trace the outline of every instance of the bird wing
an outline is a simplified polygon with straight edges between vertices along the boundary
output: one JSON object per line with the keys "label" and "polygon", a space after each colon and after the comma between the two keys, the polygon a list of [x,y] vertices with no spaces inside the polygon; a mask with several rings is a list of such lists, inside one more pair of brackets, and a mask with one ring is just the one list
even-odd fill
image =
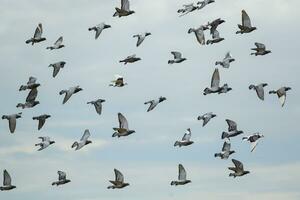
{"label": "bird wing", "polygon": [[223,145],[222,150],[224,152],[229,152],[231,147],[231,146],[230,142],[225,141]]}
{"label": "bird wing", "polygon": [[203,30],[200,28],[196,30],[196,33],[195,31],[197,41],[202,45],[206,44],[205,43],[205,36]]}
{"label": "bird wing", "polygon": [[115,177],[115,181],[123,183],[124,181],[124,176],[123,175],[119,170],[115,169],[114,168]]}
{"label": "bird wing", "polygon": [[182,53],[178,52],[172,51],[171,54],[173,54],[175,60],[176,59],[180,59],[182,55],[180,54]]}
{"label": "bird wing", "polygon": [[178,179],[179,180],[186,180],[186,172],[182,164],[179,164],[178,167],[179,172]]}
{"label": "bird wing", "polygon": [[225,56],[224,60],[228,60],[232,58],[232,56],[230,52],[227,52],[225,55]]}
{"label": "bird wing", "polygon": [[42,24],[40,23],[39,23],[36,29],[34,34],[34,38],[41,38],[42,32],[43,32],[42,28]]}
{"label": "bird wing", "polygon": [[256,92],[258,97],[260,98],[258,99],[264,100],[264,89],[262,84],[257,87],[255,87]]}
{"label": "bird wing", "polygon": [[8,172],[6,171],[8,170],[4,170],[3,173],[3,185],[6,186],[10,186],[11,184],[11,178]]}
{"label": "bird wing", "polygon": [[59,181],[67,179],[66,178],[66,173],[62,171],[58,171],[59,179],[58,177]]}
{"label": "bird wing", "polygon": [[45,118],[41,118],[37,121],[39,121],[38,124],[38,130],[40,130],[43,126],[45,123],[46,119]]}
{"label": "bird wing", "polygon": [[50,141],[50,138],[47,136],[43,137],[37,137],[43,141],[41,142]]}
{"label": "bird wing", "polygon": [[215,39],[216,39],[220,38],[219,34],[220,33],[216,30],[215,29],[212,35],[212,38]]}
{"label": "bird wing", "polygon": [[88,141],[86,140],[90,137],[90,133],[88,129],[87,128],[84,132],[84,133],[81,139],[79,140],[84,141]]}
{"label": "bird wing", "polygon": [[148,112],[154,109],[157,105],[157,103],[155,103],[155,100],[151,100],[150,103],[150,105],[148,109],[147,108],[147,112]]}
{"label": "bird wing", "polygon": [[220,77],[218,68],[216,68],[213,74],[211,81],[211,85],[212,89],[214,87],[219,87],[220,81]]}
{"label": "bird wing", "polygon": [[66,91],[65,96],[63,100],[63,104],[67,102],[73,94],[74,93],[69,90],[71,89],[67,90],[67,93]]}
{"label": "bird wing", "polygon": [[130,4],[128,0],[121,0],[121,9],[127,11],[129,11]]}
{"label": "bird wing", "polygon": [[119,127],[124,129],[128,130],[128,123],[126,118],[120,113],[118,113]]}
{"label": "bird wing", "polygon": [[226,121],[228,125],[228,131],[231,132],[229,131],[233,131],[237,130],[237,126],[236,122],[232,121],[233,120],[226,119]]}
{"label": "bird wing", "polygon": [[15,131],[16,125],[16,117],[10,117],[9,120],[9,128],[11,133],[13,133]]}
{"label": "bird wing", "polygon": [[125,59],[129,59],[137,57],[136,56],[136,54],[134,54],[129,56]]}
{"label": "bird wing", "polygon": [[37,78],[31,76],[30,78],[29,76],[29,79],[27,83],[27,85],[34,84],[37,80]]}
{"label": "bird wing", "polygon": [[202,125],[203,127],[209,122],[211,118],[209,117],[204,117],[203,120],[203,124]]}
{"label": "bird wing", "polygon": [[258,49],[266,50],[264,49],[266,48],[264,44],[256,42],[255,45]]}
{"label": "bird wing", "polygon": [[26,102],[31,102],[35,101],[35,100],[37,96],[38,92],[37,88],[33,88],[33,90],[32,88],[28,95],[26,99]]}
{"label": "bird wing", "polygon": [[57,46],[61,45],[63,41],[63,37],[61,35],[56,42],[55,41],[54,45]]}
{"label": "bird wing", "polygon": [[279,100],[281,104],[282,108],[284,106],[286,99],[286,94],[285,94],[281,96],[279,96]]}
{"label": "bird wing", "polygon": [[258,140],[254,141],[256,142],[251,142],[250,144],[251,152],[253,152],[258,144]]}
{"label": "bird wing", "polygon": [[138,47],[144,40],[146,38],[139,35],[138,36],[138,40],[136,46]]}
{"label": "bird wing", "polygon": [[53,74],[52,74],[54,78],[57,74],[58,74],[60,70],[60,65],[59,67],[57,63],[53,65]]}
{"label": "bird wing", "polygon": [[182,139],[182,141],[190,141],[191,136],[191,132],[188,130],[187,130],[184,135]]}
{"label": "bird wing", "polygon": [[97,113],[100,115],[102,111],[102,103],[100,101],[96,101],[94,105]]}
{"label": "bird wing", "polygon": [[232,160],[232,161],[237,169],[243,171],[243,165],[240,161],[233,159]]}
{"label": "bird wing", "polygon": [[242,10],[242,25],[246,27],[253,27],[251,25],[251,21],[249,16],[248,15],[245,10]]}

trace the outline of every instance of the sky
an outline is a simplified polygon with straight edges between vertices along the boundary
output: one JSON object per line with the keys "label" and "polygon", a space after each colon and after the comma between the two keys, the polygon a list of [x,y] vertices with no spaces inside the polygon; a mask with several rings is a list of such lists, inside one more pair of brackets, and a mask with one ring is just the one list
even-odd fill
{"label": "sky", "polygon": [[[131,7],[136,13],[128,17],[113,18],[114,8],[120,5],[119,0],[85,0],[32,0],[16,1],[0,0],[0,10],[1,24],[0,29],[1,115],[23,112],[14,134],[9,133],[7,119],[0,122],[0,172],[7,168],[17,189],[0,193],[0,199],[12,200],[23,199],[61,199],[84,200],[109,199],[144,199],[171,200],[201,198],[210,200],[265,199],[280,200],[284,198],[291,200],[300,200],[300,168],[298,123],[300,108],[298,101],[300,97],[299,86],[299,28],[298,23],[300,2],[295,0],[233,0],[223,1],[219,0],[200,10],[179,18],[176,11],[189,1],[177,0],[131,1]],[[231,140],[232,149],[237,152],[230,157],[243,162],[245,169],[251,171],[248,175],[234,179],[228,176],[230,172],[227,167],[232,166],[231,159],[221,160],[214,157],[214,153],[219,152],[222,147],[221,133],[227,129],[226,118],[237,122],[239,129],[243,130],[245,136],[257,132],[265,136],[259,143],[255,152],[250,153],[250,145],[239,136]],[[226,39],[220,43],[209,46],[199,46],[194,35],[186,33],[189,28],[194,28],[220,17],[227,21],[218,27],[219,34]],[[203,90],[210,85],[211,76],[215,68],[215,62],[222,59],[228,50],[236,60],[228,69],[219,67],[221,84],[226,83],[234,89],[227,94],[203,96]],[[31,109],[20,109],[15,106],[25,101],[27,92],[18,92],[20,85],[25,84],[30,76],[37,77],[40,84],[38,98],[41,104]],[[264,101],[260,101],[254,92],[248,89],[249,84],[268,83],[266,91],[288,86],[292,88],[288,93],[286,104],[282,109],[276,96],[267,94]],[[112,138],[112,127],[118,126],[117,112],[122,112],[128,120],[130,128],[137,132],[125,138]],[[248,34],[236,35],[237,24],[241,23],[241,9],[246,10],[257,30]],[[119,169],[131,185],[121,190],[108,190],[109,180],[114,179],[113,168]],[[183,164],[192,183],[176,187],[170,186],[170,182],[177,179],[178,163]],[[93,143],[76,152],[71,147],[72,143],[80,139],[85,129],[89,129]],[[43,35],[48,40],[32,46],[24,42],[31,38],[38,23],[43,23]],[[59,91],[79,84],[83,89],[63,105]],[[187,128],[191,128],[193,145],[179,149],[172,145],[182,137]],[[263,42],[272,53],[261,57],[249,56],[255,42]],[[38,136],[48,136],[57,142],[39,153],[34,145],[39,142]],[[89,32],[88,28],[102,22],[109,24],[113,27],[104,31],[96,41],[93,32]],[[71,183],[55,188],[50,184],[56,180],[58,170],[65,171]],[[164,96],[168,99],[147,114],[144,102],[160,97]],[[172,58],[171,51],[180,51],[187,60],[181,64],[167,65],[168,60]],[[97,115],[93,107],[85,103],[99,98],[105,99],[102,115]],[[108,87],[115,74],[121,74],[128,84],[122,88]],[[54,79],[51,70],[47,65],[63,60],[67,64]],[[217,116],[204,127],[196,116],[213,111]],[[42,114],[52,115],[39,132],[33,117]],[[136,39],[131,36],[146,31],[152,33],[140,47],[136,48]],[[125,66],[118,61],[134,53],[143,60]],[[65,48],[50,51],[45,48],[54,43],[59,36],[63,36]]]}

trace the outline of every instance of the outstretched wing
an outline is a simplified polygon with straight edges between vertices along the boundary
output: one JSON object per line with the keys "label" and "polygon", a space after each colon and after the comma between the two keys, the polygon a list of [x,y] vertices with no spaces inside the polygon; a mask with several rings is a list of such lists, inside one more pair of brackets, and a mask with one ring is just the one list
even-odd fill
{"label": "outstretched wing", "polygon": [[119,127],[124,129],[128,130],[128,123],[126,118],[120,113],[118,113]]}
{"label": "outstretched wing", "polygon": [[28,95],[26,99],[26,102],[31,102],[35,101],[35,100],[37,96],[38,92],[37,88],[33,88],[33,90],[32,88]]}
{"label": "outstretched wing", "polygon": [[176,59],[180,59],[182,55],[180,54],[182,53],[178,52],[172,51],[171,54],[173,54],[175,60]]}
{"label": "outstretched wing", "polygon": [[245,10],[242,10],[242,25],[246,27],[253,27],[251,25],[251,21],[248,15]]}
{"label": "outstretched wing", "polygon": [[38,138],[42,140],[43,141],[41,142],[50,141],[50,138],[48,137],[40,137]]}
{"label": "outstretched wing", "polygon": [[42,28],[42,24],[40,23],[39,23],[36,29],[34,34],[34,38],[39,39],[37,38],[41,38],[43,30]]}
{"label": "outstretched wing", "polygon": [[243,165],[240,161],[233,159],[232,160],[232,161],[237,169],[243,171]]}
{"label": "outstretched wing", "polygon": [[206,44],[205,43],[205,36],[202,28],[198,28],[196,31],[196,37],[198,42],[202,45]]}
{"label": "outstretched wing", "polygon": [[123,175],[119,170],[115,169],[114,168],[115,177],[115,181],[117,181],[123,183],[124,181],[124,176]]}
{"label": "outstretched wing", "polygon": [[226,119],[226,121],[228,125],[228,131],[231,132],[229,131],[233,131],[237,130],[237,126],[236,122],[232,121],[233,120]]}
{"label": "outstretched wing", "polygon": [[255,42],[255,46],[259,49],[265,50],[266,46],[265,48],[265,45],[261,43]]}
{"label": "outstretched wing", "polygon": [[66,178],[66,173],[62,171],[58,171],[59,179],[58,177],[59,181],[67,179]]}
{"label": "outstretched wing", "polygon": [[231,147],[231,144],[229,142],[225,141],[223,145],[222,150],[224,152],[229,152]]}
{"label": "outstretched wing", "polygon": [[90,133],[88,129],[87,128],[84,132],[84,133],[81,139],[79,140],[84,141],[85,141],[90,137]]}
{"label": "outstretched wing", "polygon": [[182,164],[179,164],[178,167],[179,171],[178,180],[186,180],[186,172]]}
{"label": "outstretched wing", "polygon": [[55,41],[54,45],[57,46],[61,45],[63,41],[63,37],[61,35],[56,42]]}
{"label": "outstretched wing", "polygon": [[220,38],[219,34],[220,33],[216,30],[215,29],[212,35],[212,38],[215,39],[216,39]]}
{"label": "outstretched wing", "polygon": [[130,11],[129,10],[130,5],[129,0],[121,0],[121,9],[126,11]]}
{"label": "outstretched wing", "polygon": [[10,186],[11,184],[11,178],[8,172],[6,171],[8,170],[4,170],[3,173],[3,185],[6,186]]}
{"label": "outstretched wing", "polygon": [[182,139],[182,141],[190,141],[191,136],[191,132],[189,128],[185,133]]}
{"label": "outstretched wing", "polygon": [[250,145],[251,151],[252,153],[255,149],[258,143],[258,140],[254,141],[256,142],[251,142]]}
{"label": "outstretched wing", "polygon": [[212,88],[217,87],[219,87],[220,81],[220,77],[219,73],[218,68],[216,68],[213,74],[211,81],[211,86]]}

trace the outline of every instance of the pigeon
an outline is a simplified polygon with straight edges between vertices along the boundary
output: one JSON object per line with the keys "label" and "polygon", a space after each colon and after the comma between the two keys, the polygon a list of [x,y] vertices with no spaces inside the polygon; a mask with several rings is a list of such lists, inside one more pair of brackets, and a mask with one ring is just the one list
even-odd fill
{"label": "pigeon", "polygon": [[229,149],[231,149],[231,145],[229,141],[225,141],[222,148],[222,152],[218,153],[216,153],[215,152],[214,157],[220,157],[222,159],[228,159],[231,154],[235,153],[236,152]]}
{"label": "pigeon", "polygon": [[231,52],[227,52],[224,59],[222,60],[224,61],[218,61],[214,64],[216,65],[220,65],[225,68],[229,68],[230,67],[230,63],[234,61],[235,61],[235,60],[230,53]]}
{"label": "pigeon", "polygon": [[59,62],[57,62],[49,65],[48,67],[53,67],[53,74],[52,75],[54,79],[59,72],[61,68],[65,68],[64,67],[66,63],[67,62],[61,61]]}
{"label": "pigeon", "polygon": [[172,51],[171,54],[173,54],[174,58],[174,60],[170,60],[169,59],[168,64],[179,63],[184,62],[182,61],[188,60],[186,58],[182,58],[182,54],[180,52]]}
{"label": "pigeon", "polygon": [[251,55],[255,55],[256,56],[261,55],[261,56],[271,53],[271,52],[270,50],[266,50],[266,49],[265,45],[261,43],[255,42],[255,44],[256,48],[254,48],[250,49],[256,51],[255,53],[251,53]]}
{"label": "pigeon", "polygon": [[224,38],[222,38],[219,36],[219,32],[217,30],[214,30],[213,34],[212,32],[212,40],[207,40],[206,44],[208,45],[211,44],[218,43],[224,40]]}
{"label": "pigeon", "polygon": [[201,6],[197,9],[202,9],[203,8],[209,4],[213,3],[216,1],[214,0],[205,0],[197,2],[198,3],[196,4]]}
{"label": "pigeon", "polygon": [[35,144],[35,146],[39,146],[41,147],[37,150],[40,151],[55,143],[55,141],[51,141],[50,139],[51,138],[47,136],[45,137],[37,137],[43,141],[40,143]]}
{"label": "pigeon", "polygon": [[22,112],[21,112],[17,114],[8,115],[4,115],[3,114],[2,119],[7,119],[9,122],[9,129],[11,133],[15,133],[14,132],[16,128],[16,119],[21,118]]}
{"label": "pigeon", "polygon": [[129,0],[121,0],[121,9],[116,7],[115,9],[116,11],[113,16],[114,17],[118,16],[119,17],[128,16],[134,13],[135,13],[135,11],[131,11],[130,9],[130,5]]}
{"label": "pigeon", "polygon": [[205,45],[205,37],[204,30],[208,29],[204,26],[200,26],[200,27],[196,29],[192,28],[191,27],[188,31],[189,34],[193,32],[195,35],[197,40],[200,45]]}
{"label": "pigeon", "polygon": [[91,143],[93,142],[87,139],[90,137],[90,133],[88,129],[87,128],[84,132],[84,133],[82,137],[78,143],[77,141],[72,144],[71,148],[77,147],[75,149],[75,150],[79,150],[80,149],[86,145],[90,144]]}
{"label": "pigeon", "polygon": [[28,40],[26,40],[26,44],[31,43],[33,46],[36,42],[37,43],[41,42],[47,39],[43,37],[42,36],[43,31],[42,26],[42,25],[43,24],[39,23],[35,31],[33,38],[32,38]]}
{"label": "pigeon", "polygon": [[59,177],[58,176],[58,181],[53,182],[52,184],[53,186],[55,185],[57,186],[65,184],[70,182],[72,181],[66,178],[66,173],[62,171],[59,171],[57,172]]}
{"label": "pigeon", "polygon": [[29,89],[31,90],[40,86],[39,82],[38,84],[37,82],[36,84],[37,78],[31,76],[30,78],[29,76],[29,80],[26,85],[21,85],[19,89],[19,91],[21,91]]}
{"label": "pigeon", "polygon": [[200,116],[197,117],[198,120],[203,120],[203,122],[202,127],[203,127],[213,118],[217,116],[218,115],[211,113],[213,112],[208,112],[210,113],[205,113],[204,115]]}
{"label": "pigeon", "polygon": [[134,130],[130,130],[128,127],[128,123],[126,118],[120,113],[118,113],[119,127],[120,128],[113,128],[114,132],[115,131],[112,136],[112,137],[116,137],[127,136],[133,133],[135,133],[135,131]]}
{"label": "pigeon", "polygon": [[96,40],[100,35],[103,30],[109,28],[111,28],[111,25],[108,25],[104,23],[101,23],[93,27],[88,28],[89,31],[94,31],[96,32],[95,37]]}
{"label": "pigeon", "polygon": [[63,39],[63,38],[61,35],[54,44],[53,46],[50,46],[45,49],[55,50],[53,49],[59,49],[65,47],[65,45],[62,45]]}
{"label": "pigeon", "polygon": [[46,120],[47,119],[51,117],[51,115],[45,114],[42,115],[33,117],[32,119],[34,120],[38,120],[38,130],[40,130],[43,126],[45,124]]}
{"label": "pigeon", "polygon": [[12,185],[11,181],[12,183],[12,181],[10,176],[7,170],[4,170],[3,173],[3,186],[0,186],[0,190],[2,191],[6,191],[11,190],[16,188],[16,186]]}
{"label": "pigeon", "polygon": [[251,152],[253,152],[256,147],[258,143],[258,140],[263,137],[265,136],[259,133],[255,133],[249,136],[243,137],[242,140],[247,141],[249,141],[251,145]]}
{"label": "pigeon", "polygon": [[124,78],[123,77],[119,75],[115,75],[115,80],[110,81],[113,83],[108,85],[110,86],[117,87],[122,87],[128,84],[124,82]]}
{"label": "pigeon", "polygon": [[226,119],[226,121],[228,125],[228,132],[223,132],[221,138],[224,139],[226,138],[230,139],[230,137],[234,137],[238,135],[243,134],[243,131],[239,130],[237,130],[237,126],[236,122],[232,121],[233,120]]}
{"label": "pigeon", "polygon": [[21,85],[21,88],[20,86],[19,91],[26,90],[26,89],[30,89],[30,91],[28,95],[27,94],[26,102],[24,103],[18,103],[16,106],[18,109],[19,107],[23,109],[27,108],[31,108],[39,104],[41,102],[37,101],[36,102],[36,98],[38,94],[37,86],[38,88],[40,85],[41,84],[37,83],[36,82],[37,79],[33,77],[30,77],[28,83],[27,81],[27,85]]}
{"label": "pigeon", "polygon": [[100,116],[102,112],[102,103],[106,101],[103,99],[98,99],[94,101],[87,102],[87,104],[91,104],[94,105],[96,111]]}
{"label": "pigeon", "polygon": [[177,13],[181,13],[182,14],[178,17],[181,17],[185,15],[198,9],[199,9],[199,6],[195,6],[194,3],[189,4],[183,5],[183,8],[178,10]]}
{"label": "pigeon", "polygon": [[279,88],[279,89],[275,91],[276,90],[269,91],[269,94],[277,94],[278,97],[282,107],[284,106],[286,99],[286,93],[289,89],[290,90],[292,89],[289,87],[283,87]]}
{"label": "pigeon", "polygon": [[227,86],[229,85],[225,84],[221,87],[220,86],[220,77],[218,69],[216,68],[214,71],[213,76],[212,74],[211,84],[211,88],[206,88],[205,87],[204,92],[203,94],[205,95],[213,93],[219,93],[217,94],[226,93],[229,91],[233,89]]}
{"label": "pigeon", "polygon": [[129,183],[125,183],[124,181],[124,177],[122,173],[119,170],[115,169],[114,170],[115,176],[115,180],[110,180],[108,181],[114,185],[112,185],[107,187],[107,189],[120,189],[130,185]]}
{"label": "pigeon", "polygon": [[183,137],[181,140],[182,141],[176,141],[174,145],[175,147],[177,146],[181,147],[182,146],[187,146],[193,144],[194,142],[190,140],[191,138],[191,132],[190,128],[188,128]]}
{"label": "pigeon", "polygon": [[176,185],[174,186],[180,185],[184,185],[191,182],[191,180],[187,180],[186,177],[186,172],[182,164],[179,164],[178,167],[179,172],[178,179],[177,181],[173,181],[172,180],[171,185]]}
{"label": "pigeon", "polygon": [[147,112],[151,111],[152,110],[160,103],[166,100],[166,97],[161,97],[163,96],[160,97],[156,100],[151,100],[144,103],[146,106],[146,104],[150,104],[149,109],[148,107]]}
{"label": "pigeon", "polygon": [[238,28],[241,29],[235,33],[238,34],[249,33],[251,32],[257,29],[257,28],[252,26],[251,23],[251,21],[248,15],[245,10],[242,10],[242,25],[238,24]]}
{"label": "pigeon", "polygon": [[64,104],[69,100],[72,95],[82,90],[84,90],[78,86],[74,86],[76,87],[72,87],[67,90],[61,90],[59,93],[59,95],[65,94],[65,96],[63,100],[63,104]]}
{"label": "pigeon", "polygon": [[233,176],[235,178],[238,176],[243,176],[251,172],[247,171],[245,171],[243,165],[240,161],[233,159],[232,160],[233,164],[234,162],[235,167],[228,167],[228,169],[234,171],[234,173],[230,173],[229,176]]}
{"label": "pigeon", "polygon": [[253,89],[254,90],[255,90],[258,97],[260,99],[263,101],[264,99],[264,87],[268,86],[268,84],[266,83],[260,83],[262,84],[254,85],[252,84],[249,86],[249,90]]}
{"label": "pigeon", "polygon": [[213,34],[219,25],[225,22],[225,20],[223,20],[220,18],[217,19],[211,22],[207,22],[209,23],[205,26],[208,27],[210,27],[210,34]]}
{"label": "pigeon", "polygon": [[149,32],[144,32],[146,33],[137,34],[132,37],[137,37],[138,39],[136,45],[136,47],[139,47],[145,39],[147,36],[151,35],[151,33]]}
{"label": "pigeon", "polygon": [[125,66],[127,63],[133,63],[142,59],[138,57],[136,57],[135,53],[134,55],[128,56],[128,57],[124,59],[119,61],[121,64],[123,61]]}

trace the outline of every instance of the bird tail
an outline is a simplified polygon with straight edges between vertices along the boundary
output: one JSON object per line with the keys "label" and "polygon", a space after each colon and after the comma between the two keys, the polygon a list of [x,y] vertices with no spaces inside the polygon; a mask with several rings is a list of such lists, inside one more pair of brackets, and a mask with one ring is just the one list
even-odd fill
{"label": "bird tail", "polygon": [[223,132],[221,138],[223,139],[228,138],[229,134],[227,132]]}
{"label": "bird tail", "polygon": [[66,90],[62,90],[58,93],[61,95],[67,92]]}
{"label": "bird tail", "polygon": [[169,60],[168,63],[169,64],[173,64],[175,62],[173,60]]}
{"label": "bird tail", "polygon": [[25,108],[25,104],[19,103],[15,106],[18,108],[21,107],[23,110]]}
{"label": "bird tail", "polygon": [[19,91],[26,90],[27,88],[27,86],[25,85],[21,85],[19,89]]}
{"label": "bird tail", "polygon": [[30,39],[25,41],[26,43],[27,44],[31,42],[33,43],[33,39],[32,38]]}
{"label": "bird tail", "polygon": [[114,132],[112,136],[113,137],[117,137],[118,136],[118,132]]}
{"label": "bird tail", "polygon": [[211,40],[207,40],[206,44],[208,45],[213,43],[212,42]]}
{"label": "bird tail", "polygon": [[171,181],[170,185],[176,185],[176,181]]}
{"label": "bird tail", "polygon": [[270,93],[268,94],[276,94],[277,92],[273,90],[268,92]]}
{"label": "bird tail", "polygon": [[38,120],[38,117],[32,117],[33,120]]}
{"label": "bird tail", "polygon": [[221,157],[221,153],[216,153],[215,152],[214,157]]}
{"label": "bird tail", "polygon": [[57,182],[53,182],[52,185],[52,186],[57,185],[58,185]]}
{"label": "bird tail", "polygon": [[210,93],[209,88],[205,88],[204,91],[204,93],[202,94],[206,95]]}
{"label": "bird tail", "polygon": [[174,146],[179,146],[180,148],[180,142],[178,141],[177,140],[174,144]]}
{"label": "bird tail", "polygon": [[95,29],[95,27],[92,27],[88,28],[88,31],[91,31]]}
{"label": "bird tail", "polygon": [[219,65],[220,64],[221,66],[222,62],[218,61],[214,63],[216,64],[214,65]]}
{"label": "bird tail", "polygon": [[72,148],[77,147],[78,146],[78,142],[74,142],[71,147]]}
{"label": "bird tail", "polygon": [[203,116],[199,116],[198,115],[197,120],[203,120],[204,119]]}

